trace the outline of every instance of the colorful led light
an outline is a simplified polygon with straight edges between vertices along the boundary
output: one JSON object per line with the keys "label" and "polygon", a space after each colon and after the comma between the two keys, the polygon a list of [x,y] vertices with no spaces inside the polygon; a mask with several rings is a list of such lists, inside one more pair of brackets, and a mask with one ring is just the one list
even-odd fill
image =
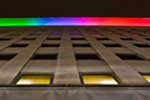
{"label": "colorful led light", "polygon": [[150,26],[150,18],[127,18],[111,17],[47,17],[45,18],[0,18],[0,26]]}

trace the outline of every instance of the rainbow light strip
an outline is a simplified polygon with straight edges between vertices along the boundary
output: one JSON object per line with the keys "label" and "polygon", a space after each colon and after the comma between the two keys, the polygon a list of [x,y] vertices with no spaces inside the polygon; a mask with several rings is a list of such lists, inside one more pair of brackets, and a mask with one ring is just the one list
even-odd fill
{"label": "rainbow light strip", "polygon": [[44,18],[0,18],[0,26],[150,26],[150,18],[127,18],[111,17],[46,17]]}

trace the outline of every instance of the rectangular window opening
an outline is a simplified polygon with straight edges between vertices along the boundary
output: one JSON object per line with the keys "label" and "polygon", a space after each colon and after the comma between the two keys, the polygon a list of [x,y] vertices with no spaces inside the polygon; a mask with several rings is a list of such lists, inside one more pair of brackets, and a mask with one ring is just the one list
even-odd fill
{"label": "rectangular window opening", "polygon": [[36,75],[32,74],[34,75],[30,74],[32,75],[22,75],[16,83],[16,85],[50,85],[52,80],[52,76],[50,75],[45,75],[39,74],[41,75]]}
{"label": "rectangular window opening", "polygon": [[150,74],[144,74],[146,75],[142,75],[150,84]]}
{"label": "rectangular window opening", "polygon": [[100,41],[107,40],[111,40],[109,38],[103,37],[104,38],[100,37],[102,38],[96,38],[96,40],[102,40]]}
{"label": "rectangular window opening", "polygon": [[81,37],[75,37],[77,38],[74,37],[70,39],[73,40],[85,40],[85,38]]}
{"label": "rectangular window opening", "polygon": [[150,38],[144,38],[149,41],[150,39]]}
{"label": "rectangular window opening", "polygon": [[61,45],[59,44],[42,44],[41,47],[59,47]]}
{"label": "rectangular window opening", "polygon": [[88,44],[81,44],[73,43],[72,46],[75,47],[91,47],[90,44],[86,43]]}
{"label": "rectangular window opening", "polygon": [[144,60],[144,59],[134,54],[121,54],[117,53],[116,55],[123,60]]}
{"label": "rectangular window opening", "polygon": [[0,38],[0,41],[6,41],[10,40],[10,38]]}
{"label": "rectangular window opening", "polygon": [[55,37],[51,38],[53,37],[49,37],[45,40],[60,40],[62,38],[58,37]]}
{"label": "rectangular window opening", "polygon": [[32,60],[50,60],[48,59],[52,60],[56,60],[57,58],[57,54],[35,54],[32,58]]}
{"label": "rectangular window opening", "polygon": [[22,38],[22,40],[35,40],[37,38],[29,37],[24,37],[26,38]]}
{"label": "rectangular window opening", "polygon": [[8,47],[27,47],[29,45],[27,44],[13,44]]}
{"label": "rectangular window opening", "polygon": [[93,75],[88,74],[90,75],[86,74],[88,75],[82,75],[82,81],[84,85],[115,85],[119,84],[112,75],[99,75],[91,74]]}
{"label": "rectangular window opening", "polygon": [[106,47],[123,47],[119,44],[115,43],[104,43],[102,44]]}
{"label": "rectangular window opening", "polygon": [[143,48],[141,47],[145,48],[149,48],[150,46],[150,44],[139,44],[135,43],[132,45],[135,45],[136,47],[140,47]]}
{"label": "rectangular window opening", "polygon": [[134,39],[132,38],[119,38],[122,40],[128,40],[126,41],[130,40],[129,41]]}
{"label": "rectangular window opening", "polygon": [[0,60],[10,60],[16,56],[16,54],[0,54]]}
{"label": "rectangular window opening", "polygon": [[75,54],[76,59],[79,60],[100,60],[100,58],[95,54]]}

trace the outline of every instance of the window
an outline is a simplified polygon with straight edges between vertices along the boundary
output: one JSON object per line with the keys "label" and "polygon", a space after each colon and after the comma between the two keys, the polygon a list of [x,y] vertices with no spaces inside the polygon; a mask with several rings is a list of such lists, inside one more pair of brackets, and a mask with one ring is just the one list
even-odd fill
{"label": "window", "polygon": [[26,38],[22,38],[22,40],[35,40],[37,38],[29,37],[24,37]]}
{"label": "window", "polygon": [[74,37],[76,37],[83,36],[79,33],[70,33],[69,32],[70,36]]}
{"label": "window", "polygon": [[105,37],[101,38],[95,38],[98,40],[103,40],[101,41],[106,40],[111,40],[108,38]]}
{"label": "window", "polygon": [[73,37],[75,38],[71,38],[71,40],[85,40],[85,38],[81,37],[75,37],[77,38]]}
{"label": "window", "polygon": [[82,75],[82,78],[83,84],[88,85],[116,85],[119,83],[110,75]]}
{"label": "window", "polygon": [[57,54],[36,54],[31,58],[34,60],[45,60],[52,59],[50,60],[57,59]]}
{"label": "window", "polygon": [[71,45],[74,47],[90,47],[90,44],[86,43],[88,44],[77,44],[75,43]]}
{"label": "window", "polygon": [[16,56],[16,54],[0,54],[0,60],[9,60]]}
{"label": "window", "polygon": [[128,40],[126,41],[130,40],[134,40],[131,38],[121,38],[121,40]]}
{"label": "window", "polygon": [[106,47],[123,47],[119,44],[115,43],[104,43],[102,44]]}
{"label": "window", "polygon": [[143,75],[144,78],[149,82],[150,82],[150,75]]}
{"label": "window", "polygon": [[0,38],[0,41],[5,41],[10,40],[10,38]]}
{"label": "window", "polygon": [[61,45],[57,44],[42,44],[41,48],[42,47],[59,47]]}
{"label": "window", "polygon": [[29,45],[27,44],[13,44],[8,47],[27,47]]}
{"label": "window", "polygon": [[125,60],[144,60],[138,56],[134,54],[117,54],[119,53],[115,54],[122,59]]}
{"label": "window", "polygon": [[32,32],[34,33],[29,33],[29,36],[38,36],[42,34],[42,32]]}
{"label": "window", "polygon": [[52,38],[53,37],[48,37],[47,40],[59,40],[62,39],[58,37],[54,37]]}
{"label": "window", "polygon": [[95,54],[75,54],[76,59],[79,60],[100,60],[100,58]]}
{"label": "window", "polygon": [[149,41],[150,39],[150,38],[144,38]]}
{"label": "window", "polygon": [[52,76],[50,75],[22,75],[18,81],[15,83],[18,85],[49,85],[51,82]]}
{"label": "window", "polygon": [[143,48],[141,47],[148,48],[150,47],[150,45],[148,44],[139,44],[135,43],[132,45],[138,46],[136,47],[140,47]]}
{"label": "window", "polygon": [[19,33],[13,33],[8,36],[19,36],[20,35],[20,31]]}
{"label": "window", "polygon": [[61,33],[57,32],[52,32],[54,33],[50,33],[50,36],[58,37],[61,36]]}

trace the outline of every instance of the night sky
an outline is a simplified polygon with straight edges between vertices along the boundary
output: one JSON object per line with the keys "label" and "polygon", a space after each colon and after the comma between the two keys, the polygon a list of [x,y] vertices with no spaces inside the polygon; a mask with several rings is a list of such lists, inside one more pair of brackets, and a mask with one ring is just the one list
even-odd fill
{"label": "night sky", "polygon": [[73,16],[89,16],[116,17],[150,17],[150,0],[90,0],[79,0],[81,1],[73,0],[67,0],[69,1],[61,0],[35,0],[37,1],[30,0],[26,1],[20,0],[15,1],[13,0],[4,0],[0,2],[0,17],[53,17],[58,16],[56,17]]}

